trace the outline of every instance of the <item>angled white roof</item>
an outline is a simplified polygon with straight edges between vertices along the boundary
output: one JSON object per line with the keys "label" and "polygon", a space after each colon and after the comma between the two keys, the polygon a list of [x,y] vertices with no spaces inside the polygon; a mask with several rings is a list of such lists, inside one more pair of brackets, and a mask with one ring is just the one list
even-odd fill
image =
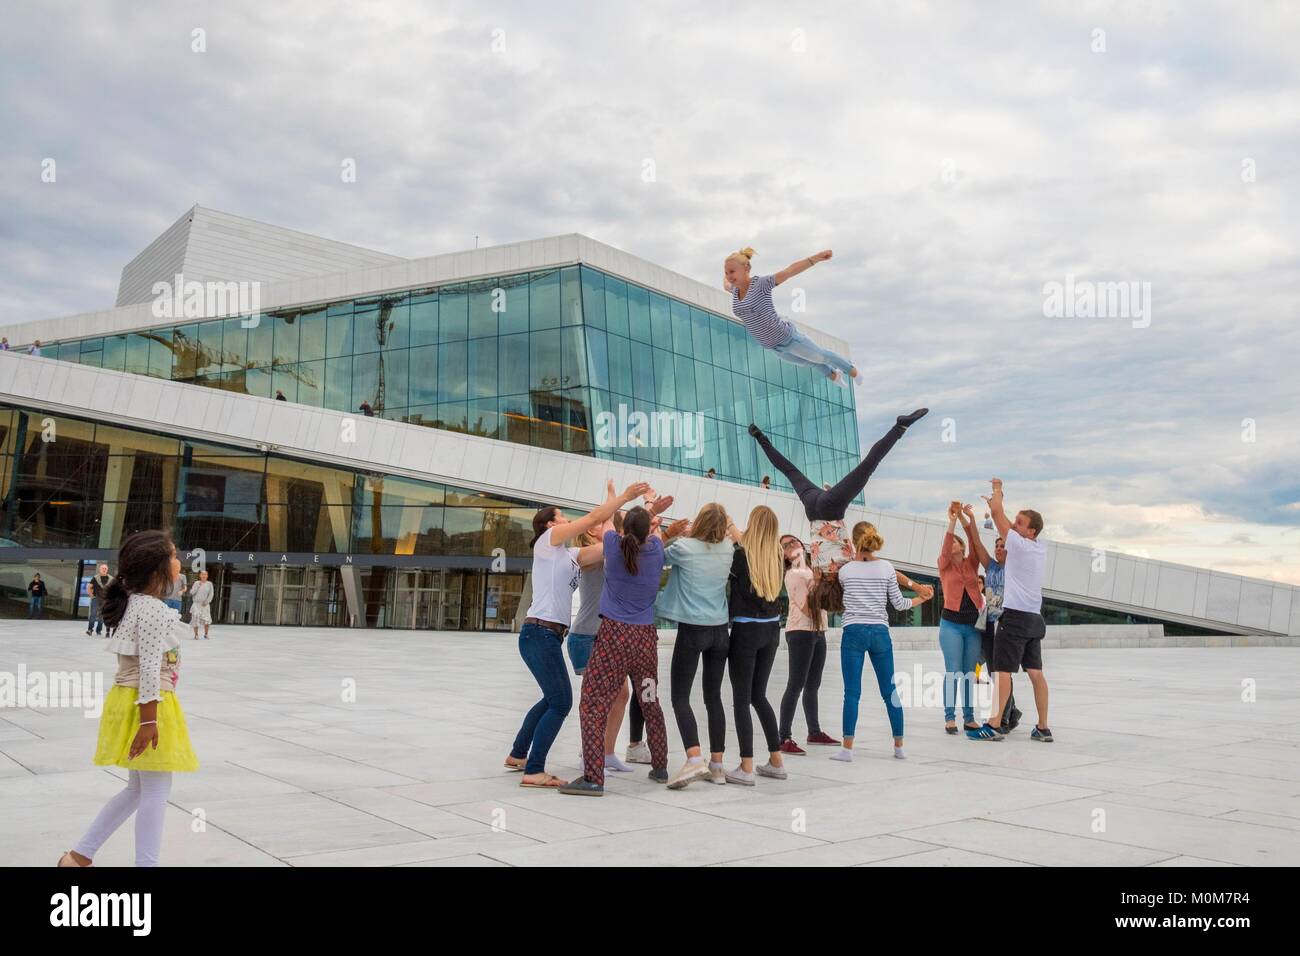
{"label": "angled white roof", "polygon": [[116,306],[151,302],[153,283],[160,281],[171,283],[178,272],[189,281],[257,281],[268,283],[343,272],[405,261],[400,257],[194,205],[123,268]]}

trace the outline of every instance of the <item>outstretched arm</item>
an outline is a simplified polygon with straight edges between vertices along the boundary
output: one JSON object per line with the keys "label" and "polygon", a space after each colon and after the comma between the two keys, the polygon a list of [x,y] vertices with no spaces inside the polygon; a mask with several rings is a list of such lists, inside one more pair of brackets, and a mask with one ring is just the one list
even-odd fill
{"label": "outstretched arm", "polygon": [[990,508],[991,515],[1000,536],[1006,539],[1012,527],[1012,523],[1005,514],[1003,503],[1003,484],[1001,479],[995,478],[991,480],[992,496],[982,496]]}
{"label": "outstretched arm", "polygon": [[610,518],[626,503],[646,493],[649,489],[648,483],[640,482],[632,484],[620,494],[615,494],[612,481],[607,483],[607,499],[603,504],[582,517],[575,520],[558,524],[550,528],[551,544],[555,546],[563,546],[590,530],[601,525]]}
{"label": "outstretched arm", "polygon": [[937,562],[937,566],[940,571],[945,570],[951,563],[951,557],[949,539],[954,533],[959,512],[959,503],[955,501],[950,504],[947,515],[948,523]]}
{"label": "outstretched arm", "polygon": [[967,504],[962,506],[962,522],[970,547],[972,556],[977,560],[980,566],[986,567],[991,559],[981,540],[977,530],[971,504]]}
{"label": "outstretched arm", "polygon": [[832,251],[827,249],[795,262],[775,274],[773,284],[777,285],[810,268],[817,262],[828,260],[832,257]]}

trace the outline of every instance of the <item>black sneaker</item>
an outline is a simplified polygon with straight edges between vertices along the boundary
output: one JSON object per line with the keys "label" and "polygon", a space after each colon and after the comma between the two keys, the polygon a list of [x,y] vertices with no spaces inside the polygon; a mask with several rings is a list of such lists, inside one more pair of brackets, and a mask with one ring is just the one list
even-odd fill
{"label": "black sneaker", "polygon": [[562,794],[592,796],[603,796],[604,792],[603,786],[587,781],[584,777],[579,778],[559,788],[558,792]]}
{"label": "black sneaker", "polygon": [[1031,740],[1046,742],[1053,742],[1053,737],[1050,728],[1039,729],[1036,725],[1031,734]]}
{"label": "black sneaker", "polygon": [[667,783],[669,776],[667,769],[652,769],[647,773],[650,780],[657,783]]}
{"label": "black sneaker", "polygon": [[1004,726],[1007,726],[1009,730],[1013,730],[1020,724],[1023,712],[1018,709],[1013,709],[1008,719],[1004,722]]}

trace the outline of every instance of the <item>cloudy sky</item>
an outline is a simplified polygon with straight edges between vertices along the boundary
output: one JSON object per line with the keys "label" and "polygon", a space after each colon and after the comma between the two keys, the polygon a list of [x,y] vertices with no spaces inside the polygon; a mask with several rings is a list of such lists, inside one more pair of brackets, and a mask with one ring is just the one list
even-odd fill
{"label": "cloudy sky", "polygon": [[[872,506],[938,516],[953,496],[974,501],[994,473],[1004,478],[1011,507],[1038,507],[1057,539],[1300,584],[1300,55],[1300,7],[1293,3],[853,3],[567,4],[254,2],[6,3],[0,46],[0,324],[111,306],[122,265],[194,203],[410,257],[576,230],[712,284],[729,249],[752,244],[761,273],[828,246],[835,257],[801,278],[809,321],[847,340],[868,381],[858,392],[864,446],[899,412],[925,403],[933,413],[891,456],[868,489]],[[1045,285],[1075,281],[1151,284],[1150,317],[1044,317]],[[43,159],[56,159],[57,183],[41,183]],[[356,160],[357,182],[341,182],[343,159]],[[205,30],[206,52],[192,51],[194,29]]]}

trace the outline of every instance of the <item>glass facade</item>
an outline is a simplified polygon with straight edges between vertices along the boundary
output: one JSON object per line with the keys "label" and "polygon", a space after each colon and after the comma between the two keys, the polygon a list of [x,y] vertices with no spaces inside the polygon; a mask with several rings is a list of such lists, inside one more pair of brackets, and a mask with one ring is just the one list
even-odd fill
{"label": "glass facade", "polygon": [[[814,482],[837,481],[859,460],[854,394],[760,348],[737,322],[582,265],[233,318],[183,322],[140,332],[63,342],[45,349],[48,357],[271,398],[279,392],[290,402],[356,412],[365,401],[380,417],[699,475],[713,468],[721,479],[754,484],[769,473],[775,487],[789,490],[788,482],[764,460],[745,430],[751,421],[760,425]],[[673,422],[675,430],[637,431],[638,415],[648,422]]]}
{"label": "glass facade", "polygon": [[[360,612],[371,626],[510,629],[530,556],[531,518],[539,505],[447,485],[324,466],[268,454],[189,441],[36,410],[0,405],[0,593],[6,615],[25,613],[28,570],[39,569],[50,590],[46,616],[71,616],[85,603],[73,599],[99,559],[108,559],[130,533],[153,528],[168,529],[182,553],[202,552],[219,590],[214,619],[222,623],[348,624],[340,577],[345,567],[357,569]],[[71,573],[83,561],[84,575]]]}

